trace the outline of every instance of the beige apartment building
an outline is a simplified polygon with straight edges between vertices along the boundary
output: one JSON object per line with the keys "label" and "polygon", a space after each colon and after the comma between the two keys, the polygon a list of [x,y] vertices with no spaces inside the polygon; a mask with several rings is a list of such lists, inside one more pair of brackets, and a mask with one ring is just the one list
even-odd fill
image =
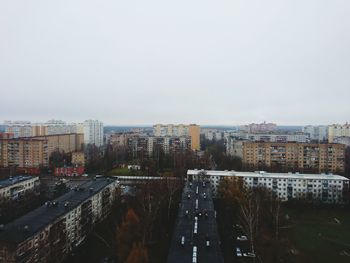
{"label": "beige apartment building", "polygon": [[84,152],[73,152],[72,155],[72,164],[80,166],[85,166],[85,156]]}
{"label": "beige apartment building", "polygon": [[345,169],[345,146],[341,144],[321,144],[299,143],[281,143],[259,142],[254,142],[244,141],[242,150],[243,154],[242,159],[245,166],[249,168],[256,169],[267,167],[291,171],[312,172],[316,171],[320,173],[324,172],[343,173]]}
{"label": "beige apartment building", "polygon": [[31,167],[47,166],[48,162],[49,154],[48,156],[47,140],[43,139],[31,138],[16,138],[12,139],[0,139],[0,167],[6,167],[13,166],[26,168]]}
{"label": "beige apartment building", "polygon": [[41,136],[22,138],[0,139],[0,166],[3,167],[15,166],[23,168],[47,166],[50,155],[55,151],[65,152],[66,153],[80,151],[82,150],[82,146],[84,139],[83,134],[62,134],[58,135]]}
{"label": "beige apartment building", "polygon": [[335,139],[339,138],[350,137],[350,124],[347,123],[343,125],[336,124],[330,125],[328,128],[328,141],[329,143],[333,143]]}
{"label": "beige apartment building", "polygon": [[176,125],[172,124],[162,125],[164,124],[158,124],[153,126],[153,130],[154,136],[159,137],[164,137],[168,136],[170,137],[174,136],[176,137],[189,136],[191,139],[191,149],[195,151],[199,151],[200,149],[200,126],[195,124],[186,125],[180,124]]}

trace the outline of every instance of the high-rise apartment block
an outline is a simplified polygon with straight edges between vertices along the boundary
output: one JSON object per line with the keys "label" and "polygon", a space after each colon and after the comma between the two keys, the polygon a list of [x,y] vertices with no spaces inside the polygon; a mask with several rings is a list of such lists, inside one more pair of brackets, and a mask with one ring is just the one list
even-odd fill
{"label": "high-rise apartment block", "polygon": [[243,164],[247,167],[253,169],[258,169],[266,167],[274,167],[281,169],[292,171],[315,172],[320,172],[343,173],[345,169],[345,146],[341,144],[289,143],[254,142],[249,142],[247,141],[242,144],[243,150],[242,148],[243,157],[242,155]]}
{"label": "high-rise apartment block", "polygon": [[346,123],[347,124],[341,125],[336,124],[328,126],[328,142],[330,142],[330,143],[334,142],[334,139],[340,137],[350,137],[350,124]]}
{"label": "high-rise apartment block", "polygon": [[26,168],[48,166],[49,156],[55,151],[68,153],[82,150],[83,140],[83,134],[61,134],[57,135],[38,136],[25,138],[0,138],[0,167],[12,167],[14,166],[22,168]]}
{"label": "high-rise apartment block", "polygon": [[200,149],[200,126],[195,124],[185,125],[181,124],[177,125],[171,124],[166,125],[158,124],[153,126],[153,130],[154,136],[159,137],[170,137],[174,136],[177,137],[189,136],[191,139],[191,149],[195,151],[201,150]]}
{"label": "high-rise apartment block", "polygon": [[99,147],[103,145],[103,123],[97,120],[87,120],[82,123],[77,125],[81,127],[77,129],[79,130],[80,132],[82,128],[82,131],[84,135],[84,140],[85,144],[93,144]]}
{"label": "high-rise apartment block", "polygon": [[310,140],[313,141],[324,142],[328,140],[328,126],[315,126],[310,125],[303,127],[302,131],[304,132],[302,133],[309,135]]}

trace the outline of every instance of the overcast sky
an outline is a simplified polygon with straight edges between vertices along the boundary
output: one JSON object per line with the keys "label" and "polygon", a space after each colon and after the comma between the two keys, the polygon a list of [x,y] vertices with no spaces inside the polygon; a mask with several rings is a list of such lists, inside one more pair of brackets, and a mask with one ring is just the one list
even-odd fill
{"label": "overcast sky", "polygon": [[286,124],[322,124],[341,123],[350,120],[350,0],[209,0],[178,0],[174,1],[158,0],[30,0],[0,0],[0,120],[20,120],[45,121],[52,118],[70,121],[79,121],[92,118],[101,120],[107,124],[123,125],[128,124],[179,123],[217,124],[229,125],[265,121]]}

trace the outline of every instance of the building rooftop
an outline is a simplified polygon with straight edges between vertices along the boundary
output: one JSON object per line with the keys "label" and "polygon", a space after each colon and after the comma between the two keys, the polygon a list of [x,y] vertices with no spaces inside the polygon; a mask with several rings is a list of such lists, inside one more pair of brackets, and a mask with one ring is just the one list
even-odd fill
{"label": "building rooftop", "polygon": [[15,176],[10,176],[9,178],[2,180],[0,180],[0,189],[3,188],[16,184],[20,182],[21,182],[35,178],[35,177],[30,176],[26,175],[19,175]]}
{"label": "building rooftop", "polygon": [[[15,243],[19,243],[27,239],[40,231],[58,218],[69,212],[69,211],[78,206],[86,200],[97,193],[116,180],[115,178],[98,178],[98,179],[87,182],[78,187],[76,190],[72,190],[58,198],[51,201],[51,205],[44,205],[32,211],[12,222],[4,226],[1,226],[0,233],[0,240]],[[69,202],[68,208],[64,205]]]}
{"label": "building rooftop", "polygon": [[349,179],[343,176],[331,174],[312,174],[290,173],[269,173],[264,171],[248,172],[226,171],[203,170],[188,170],[187,175],[196,175],[201,172],[205,172],[207,175],[214,176],[226,176],[249,177],[258,177],[275,178],[279,178],[302,179],[307,179],[314,180],[312,179],[325,180],[338,180],[349,181]]}

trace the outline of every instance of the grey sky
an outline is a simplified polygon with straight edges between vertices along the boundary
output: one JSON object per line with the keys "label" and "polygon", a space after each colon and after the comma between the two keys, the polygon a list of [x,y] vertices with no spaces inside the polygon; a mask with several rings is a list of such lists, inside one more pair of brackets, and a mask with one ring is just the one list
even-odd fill
{"label": "grey sky", "polygon": [[229,0],[179,0],[175,1],[157,0],[94,0],[30,0],[0,0],[0,121],[8,119],[27,119],[35,121],[43,121],[53,118],[74,121],[95,118],[111,124],[195,123],[204,124],[238,124],[265,120],[282,124],[324,124],[348,121],[350,116],[350,0]]}

